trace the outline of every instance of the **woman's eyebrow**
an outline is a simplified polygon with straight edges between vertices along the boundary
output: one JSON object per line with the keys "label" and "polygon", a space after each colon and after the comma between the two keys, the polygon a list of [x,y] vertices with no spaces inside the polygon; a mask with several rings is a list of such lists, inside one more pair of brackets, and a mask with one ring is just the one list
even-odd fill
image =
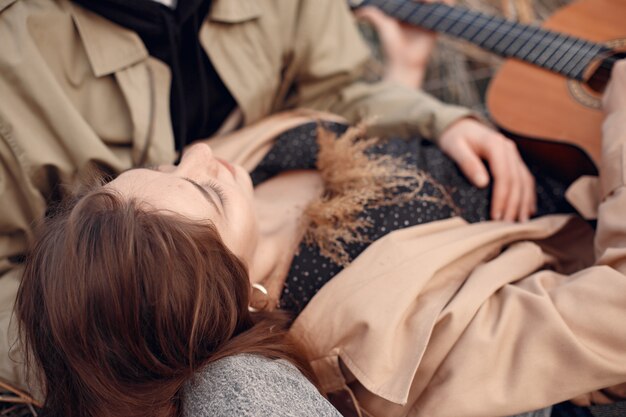
{"label": "woman's eyebrow", "polygon": [[182,179],[186,180],[197,188],[202,193],[204,197],[210,204],[214,206],[217,211],[221,214],[224,215],[222,208],[223,204],[221,200],[218,195],[217,199],[219,200],[219,204],[217,203],[216,198],[203,187],[195,181],[189,178],[183,177]]}

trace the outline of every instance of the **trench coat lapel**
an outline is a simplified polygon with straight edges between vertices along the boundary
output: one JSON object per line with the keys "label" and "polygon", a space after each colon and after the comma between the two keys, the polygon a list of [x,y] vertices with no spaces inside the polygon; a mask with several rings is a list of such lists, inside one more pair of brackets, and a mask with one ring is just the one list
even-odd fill
{"label": "trench coat lapel", "polygon": [[[216,0],[213,5],[208,19],[201,28],[199,36],[201,43],[220,77],[238,104],[244,116],[245,124],[249,124],[268,114],[271,108],[273,96],[277,81],[271,74],[271,66],[258,49],[269,46],[254,43],[263,36],[254,33],[260,28],[256,25],[248,25],[244,23],[256,20],[261,14],[261,9],[256,1],[248,0]],[[222,28],[225,24],[232,25],[227,32]]]}
{"label": "trench coat lapel", "polygon": [[[169,69],[149,57],[147,49],[137,34],[69,2],[64,1],[71,13],[85,48],[92,69],[96,78],[114,74],[127,101],[134,126],[133,141],[133,161],[141,164],[152,132],[158,134],[159,130],[155,128],[154,112],[155,102],[162,102],[164,97],[169,97]],[[262,118],[270,111],[277,80],[273,75],[269,64],[260,59],[262,55],[257,49],[263,45],[254,44],[255,31],[260,29],[255,25],[246,25],[245,22],[253,21],[261,15],[261,9],[255,0],[215,0],[208,18],[202,26],[199,35],[201,43],[220,76],[238,104],[247,124]],[[229,31],[222,30],[225,24],[232,26]],[[166,85],[154,81],[168,79]],[[165,132],[172,131],[168,121]]]}
{"label": "trench coat lapel", "polygon": [[82,8],[68,1],[67,5],[71,10],[72,19],[75,23],[84,46],[92,69],[96,78],[112,74],[147,59],[149,53],[142,41],[137,34]]}
{"label": "trench coat lapel", "polygon": [[[169,135],[173,138],[169,116],[169,94],[170,82],[169,69],[163,64],[150,57],[143,42],[137,34],[67,1],[67,4],[84,46],[92,71],[96,77],[114,76],[127,103],[133,126],[133,142],[132,159],[135,166],[143,165],[148,157],[147,152],[154,144],[153,135]],[[172,142],[173,148],[173,139],[155,142]]]}

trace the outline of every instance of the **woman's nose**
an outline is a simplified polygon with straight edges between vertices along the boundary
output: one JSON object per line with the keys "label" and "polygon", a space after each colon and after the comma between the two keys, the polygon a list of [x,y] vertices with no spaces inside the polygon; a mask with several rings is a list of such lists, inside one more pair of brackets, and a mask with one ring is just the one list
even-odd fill
{"label": "woman's nose", "polygon": [[185,152],[184,152],[178,168],[185,172],[190,173],[194,172],[198,174],[203,173],[209,173],[209,175],[216,175],[219,163],[215,157],[212,150],[209,145],[201,143],[190,146]]}

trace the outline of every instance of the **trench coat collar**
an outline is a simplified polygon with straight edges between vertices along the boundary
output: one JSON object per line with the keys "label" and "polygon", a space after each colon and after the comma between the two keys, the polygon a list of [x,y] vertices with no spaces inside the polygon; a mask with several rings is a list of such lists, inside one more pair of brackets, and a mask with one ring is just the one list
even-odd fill
{"label": "trench coat collar", "polygon": [[[144,60],[149,56],[148,52],[141,38],[135,33],[102,17],[68,1],[66,5],[70,8],[71,14],[83,42],[90,64],[95,76],[99,77],[111,74]],[[238,23],[257,18],[261,13],[260,7],[255,0],[216,0],[212,6],[208,19],[213,21],[227,23]],[[8,0],[0,0],[1,5]]]}
{"label": "trench coat collar", "polygon": [[149,55],[147,50],[141,38],[135,33],[73,3],[68,1],[67,4],[84,46],[92,69],[96,77],[100,77],[114,73],[146,59]]}
{"label": "trench coat collar", "polygon": [[231,23],[238,23],[254,19],[261,15],[261,8],[258,3],[258,0],[214,0],[209,15],[209,19],[216,22]]}

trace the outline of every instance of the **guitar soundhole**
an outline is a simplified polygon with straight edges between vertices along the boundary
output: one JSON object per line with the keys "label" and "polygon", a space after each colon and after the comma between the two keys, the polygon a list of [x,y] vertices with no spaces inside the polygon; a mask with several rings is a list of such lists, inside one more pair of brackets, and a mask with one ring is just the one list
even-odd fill
{"label": "guitar soundhole", "polygon": [[601,94],[604,90],[610,78],[612,68],[615,62],[615,61],[626,58],[626,53],[622,52],[620,53],[616,53],[605,59],[602,62],[596,70],[592,75],[587,82],[587,85],[594,91]]}
{"label": "guitar soundhole", "polygon": [[589,87],[586,83],[582,83],[578,81],[574,80],[568,80],[567,83],[568,89],[572,98],[581,105],[591,109],[601,109],[601,94]]}
{"label": "guitar soundhole", "polygon": [[[568,81],[568,89],[574,100],[586,107],[594,109],[601,109],[601,96],[610,78],[611,70],[615,61],[626,58],[626,52],[616,52],[604,58],[591,75],[586,82],[582,83],[573,79]],[[605,43],[605,45],[615,50],[623,49],[626,45],[626,39],[619,39],[611,41]]]}

